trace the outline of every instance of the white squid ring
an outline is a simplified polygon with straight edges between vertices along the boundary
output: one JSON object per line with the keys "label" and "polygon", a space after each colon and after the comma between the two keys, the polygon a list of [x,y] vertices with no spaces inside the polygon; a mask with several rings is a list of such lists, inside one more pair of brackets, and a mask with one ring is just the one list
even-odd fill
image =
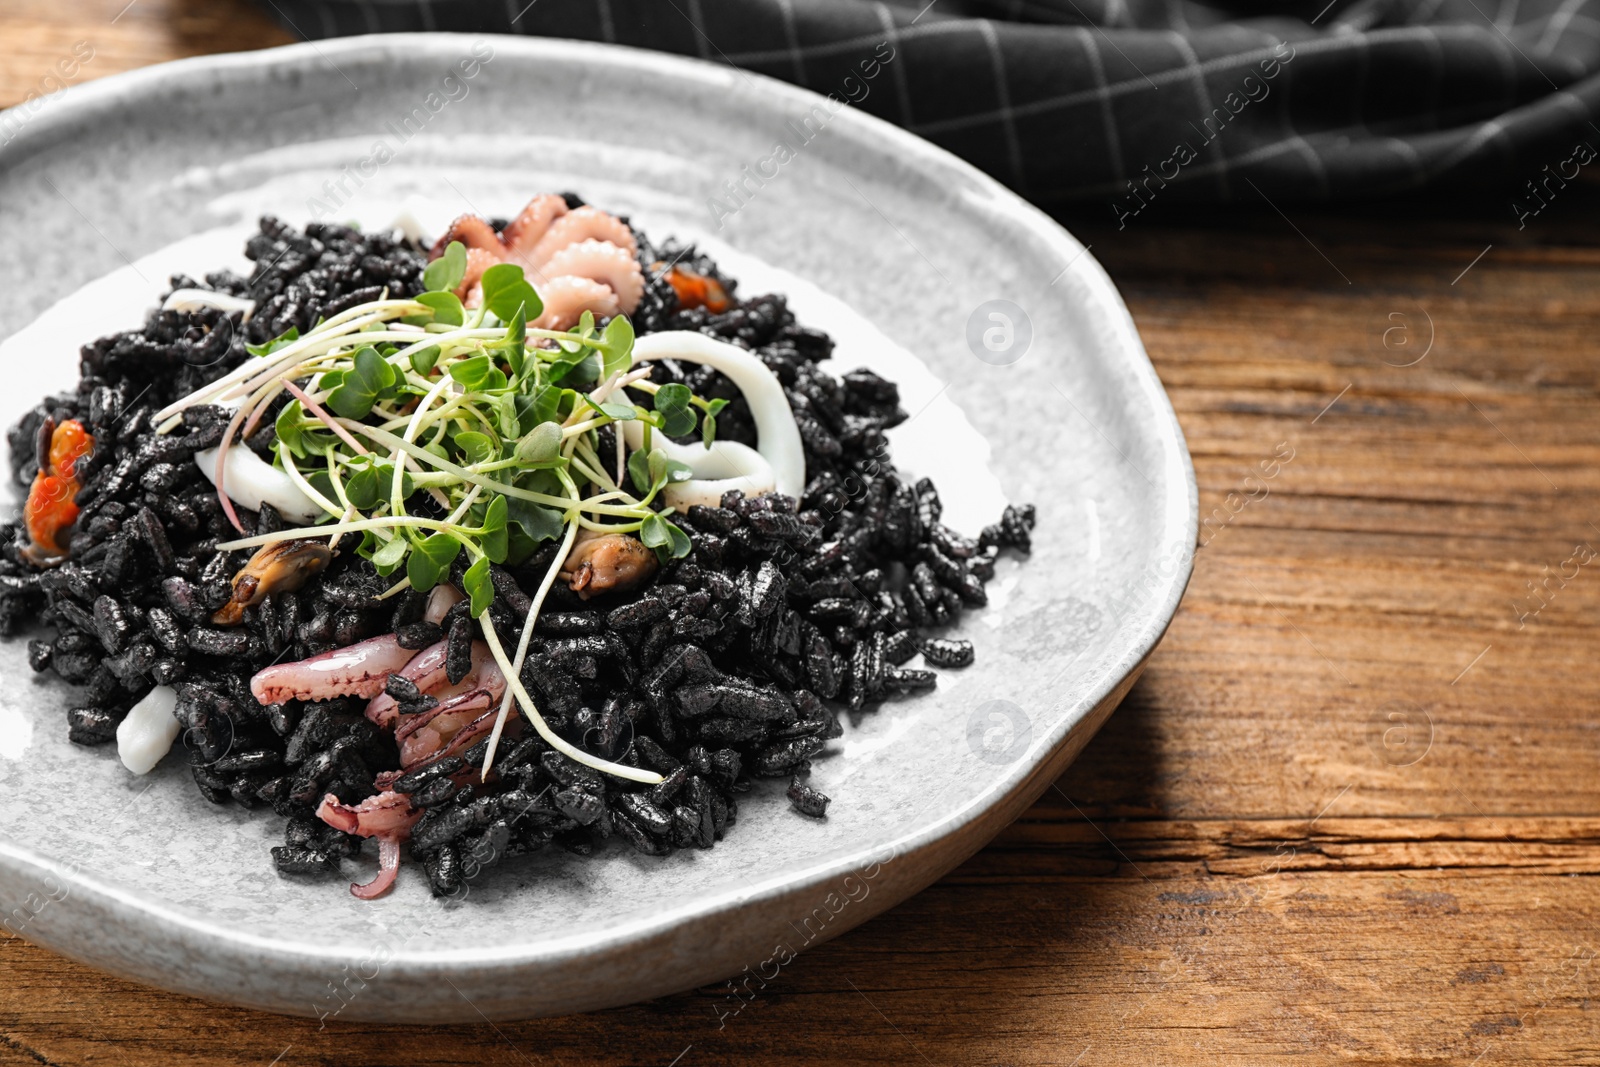
{"label": "white squid ring", "polygon": [[[652,447],[661,447],[669,459],[688,464],[696,477],[665,487],[665,500],[680,511],[694,504],[717,506],[725,490],[740,490],[750,495],[776,490],[798,501],[805,487],[805,463],[803,445],[790,405],[776,376],[755,355],[736,346],[693,331],[668,331],[639,337],[633,348],[633,363],[667,359],[704,364],[726,375],[744,395],[756,426],[758,445],[756,450],[735,442],[715,441],[709,450],[700,445],[680,445],[655,434]],[[642,448],[643,424],[636,420],[621,424],[629,448]]]}

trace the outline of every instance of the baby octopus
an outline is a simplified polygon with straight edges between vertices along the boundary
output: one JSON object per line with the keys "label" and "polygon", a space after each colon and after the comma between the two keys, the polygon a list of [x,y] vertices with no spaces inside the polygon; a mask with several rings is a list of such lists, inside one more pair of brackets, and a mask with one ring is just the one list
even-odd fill
{"label": "baby octopus", "polygon": [[459,217],[433,247],[429,258],[439,258],[454,240],[467,248],[467,270],[457,294],[470,306],[477,306],[482,300],[480,280],[487,268],[506,261],[523,266],[544,302],[544,312],[530,325],[542,329],[566,330],[577,324],[584,310],[601,319],[634,312],[644,292],[644,279],[637,257],[637,242],[626,223],[589,205],[570,210],[561,196],[543,194],[534,197],[516,218],[498,234],[484,218],[469,214]]}

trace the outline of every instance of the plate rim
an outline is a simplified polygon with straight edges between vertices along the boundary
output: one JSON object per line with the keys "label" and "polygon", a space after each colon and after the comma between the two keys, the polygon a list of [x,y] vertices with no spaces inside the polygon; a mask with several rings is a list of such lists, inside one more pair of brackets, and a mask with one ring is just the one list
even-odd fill
{"label": "plate rim", "polygon": [[[886,850],[899,857],[937,845],[1004,802],[1065,745],[1082,721],[1146,662],[1171,624],[1192,575],[1199,515],[1197,482],[1183,431],[1120,293],[1088,249],[1055,220],[992,177],[943,148],[885,120],[846,105],[831,117],[830,126],[846,129],[928,174],[944,170],[988,195],[986,206],[1009,213],[1062,255],[1089,290],[1089,298],[1108,310],[1142,400],[1157,419],[1166,486],[1165,523],[1153,545],[1158,559],[1176,551],[1174,570],[1134,621],[1138,624],[1113,652],[1121,654],[1099,682],[1083,691],[1036,745],[1036,758],[1016,760],[990,787],[920,829],[904,832],[887,843],[860,847],[794,875],[772,875],[594,933],[569,935],[528,943],[461,949],[402,949],[387,958],[386,970],[419,972],[464,966],[520,971],[670,934],[687,920],[712,921],[749,905],[827,884],[877,861]],[[497,57],[501,48],[527,59],[578,57],[596,66],[618,65],[706,83],[754,80],[773,105],[817,106],[829,97],[772,77],[707,60],[619,45],[549,37],[433,32],[370,34],[304,42],[258,50],[189,57],[118,73],[66,88],[46,112],[35,114],[0,153],[0,173],[13,171],[71,136],[74,129],[122,108],[135,117],[143,94],[202,86],[206,78],[249,78],[253,71],[310,63],[336,66],[332,60],[404,47],[428,50],[493,36]],[[36,869],[64,878],[122,919],[151,924],[151,935],[202,940],[260,962],[265,955],[290,965],[348,962],[359,950],[346,946],[322,946],[290,936],[269,937],[222,926],[86,873],[0,837],[0,861],[20,875]]]}

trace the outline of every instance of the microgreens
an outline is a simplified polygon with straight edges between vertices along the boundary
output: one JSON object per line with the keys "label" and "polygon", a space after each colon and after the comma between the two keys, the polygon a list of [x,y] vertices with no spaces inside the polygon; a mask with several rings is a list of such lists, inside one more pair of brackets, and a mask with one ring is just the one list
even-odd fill
{"label": "microgreens", "polygon": [[[465,557],[460,584],[484,630],[494,595],[491,564],[523,562],[544,543],[564,536],[569,548],[576,532],[634,533],[664,561],[689,554],[690,541],[659,504],[665,486],[692,477],[692,470],[651,445],[653,431],[675,438],[698,433],[709,448],[724,400],[702,400],[681,384],[654,385],[633,364],[634,330],[625,316],[615,316],[601,329],[587,312],[573,330],[556,331],[529,326],[543,311],[541,298],[516,264],[493,265],[481,277],[482,306],[467,310],[454,292],[465,278],[466,249],[454,242],[424,270],[425,292],[412,299],[383,299],[348,309],[302,335],[292,331],[250,351],[258,358],[160,414],[170,422],[188,405],[244,398],[234,422],[243,424],[285,390],[295,395],[276,418],[276,461],[326,513],[318,525],[235,540],[218,549],[244,549],[291,538],[361,535],[357,551],[401,589],[431,590]],[[598,430],[622,422],[642,423],[644,447],[626,457],[627,485],[617,485],[598,458]],[[562,741],[555,747],[610,774],[646,781],[660,780],[650,772],[599,760]],[[511,689],[547,741],[553,736],[519,685]],[[566,554],[562,551],[544,578],[539,603]],[[526,639],[515,662],[500,662],[502,672],[515,679]],[[629,388],[651,396],[649,406],[633,402]],[[498,659],[505,658],[497,640],[489,642]],[[531,632],[537,606],[525,622]]]}

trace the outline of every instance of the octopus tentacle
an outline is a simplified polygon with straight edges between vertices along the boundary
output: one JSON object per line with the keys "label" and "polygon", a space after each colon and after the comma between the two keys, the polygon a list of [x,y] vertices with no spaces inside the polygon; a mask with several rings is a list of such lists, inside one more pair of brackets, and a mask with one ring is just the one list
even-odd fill
{"label": "octopus tentacle", "polygon": [[605,284],[616,294],[616,301],[623,314],[631,314],[637,307],[644,291],[644,277],[635,255],[614,244],[595,240],[586,240],[561,249],[545,263],[543,269],[550,277],[569,277],[586,279]]}
{"label": "octopus tentacle", "polygon": [[466,306],[474,308],[480,305],[482,301],[481,278],[488,269],[503,261],[503,257],[494,250],[471,248],[466,255],[466,266],[461,285],[456,289],[456,295],[461,298]]}
{"label": "octopus tentacle", "polygon": [[518,216],[507,225],[500,235],[500,239],[512,257],[519,259],[531,252],[556,220],[567,214],[568,210],[565,200],[557,194],[541,194],[533,197]]}
{"label": "octopus tentacle", "polygon": [[395,635],[388,634],[292,663],[270,665],[251,679],[251,692],[261,704],[266,705],[294,700],[323,701],[341,697],[373,698],[381,693],[390,674],[402,670],[416,653],[401,647]]}
{"label": "octopus tentacle", "polygon": [[351,893],[361,899],[372,899],[387,891],[393,884],[398,874],[401,845],[424,812],[415,806],[407,794],[386,791],[364,799],[356,805],[343,804],[334,793],[326,794],[317,809],[317,816],[334,828],[363,837],[376,837],[379,841],[380,872],[368,884],[351,884]]}
{"label": "octopus tentacle", "polygon": [[556,253],[569,246],[591,239],[610,243],[624,250],[631,256],[637,256],[637,243],[629,227],[614,216],[593,207],[585,206],[574,210],[555,221],[527,255],[527,261],[533,269],[550,274],[545,268],[547,263]]}
{"label": "octopus tentacle", "polygon": [[474,722],[498,703],[497,699],[491,690],[484,688],[462,695],[428,713],[428,721],[411,730],[401,742],[400,759],[402,768],[410,770],[439,754],[440,750],[455,739],[462,729]]}
{"label": "octopus tentacle", "polygon": [[443,254],[451,242],[458,241],[467,248],[495,251],[503,248],[500,237],[489,223],[478,215],[468,213],[459,216],[436,242],[430,252],[430,259],[437,258]]}
{"label": "octopus tentacle", "polygon": [[599,318],[615,316],[621,310],[615,293],[606,285],[588,278],[574,277],[555,277],[538,289],[544,302],[544,311],[530,326],[537,329],[566,330],[576,325],[586,309]]}

